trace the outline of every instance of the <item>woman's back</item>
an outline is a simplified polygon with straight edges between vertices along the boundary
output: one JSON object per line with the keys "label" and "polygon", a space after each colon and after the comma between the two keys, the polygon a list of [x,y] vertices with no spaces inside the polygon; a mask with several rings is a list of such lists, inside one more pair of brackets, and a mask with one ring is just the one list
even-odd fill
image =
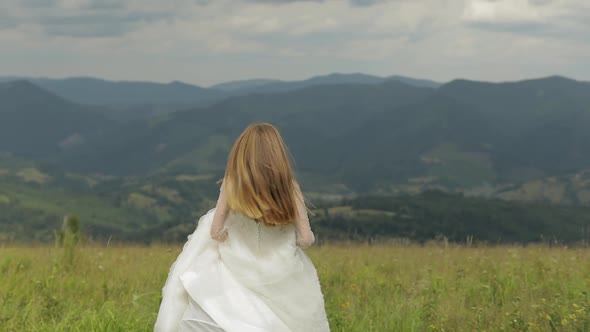
{"label": "woman's back", "polygon": [[277,226],[269,226],[263,223],[257,222],[239,213],[231,212],[227,219],[226,224],[228,235],[226,240],[220,243],[219,248],[220,257],[226,263],[227,267],[244,281],[250,283],[248,279],[255,283],[271,282],[291,273],[300,267],[297,260],[296,233],[293,225]]}
{"label": "woman's back", "polygon": [[267,258],[278,252],[288,251],[291,255],[296,248],[296,232],[294,224],[272,226],[259,222],[247,217],[240,213],[231,211],[225,222],[228,234],[227,244],[233,246],[243,246],[242,249],[250,254],[254,257]]}

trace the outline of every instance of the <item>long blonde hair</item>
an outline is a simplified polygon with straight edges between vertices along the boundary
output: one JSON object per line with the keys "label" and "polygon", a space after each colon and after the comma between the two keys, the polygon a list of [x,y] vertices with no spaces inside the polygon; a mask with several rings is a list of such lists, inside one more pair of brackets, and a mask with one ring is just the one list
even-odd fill
{"label": "long blonde hair", "polygon": [[285,225],[291,223],[295,220],[297,212],[296,204],[300,190],[294,176],[287,148],[278,130],[269,123],[256,123],[247,127],[237,139],[229,155],[223,183],[229,208],[251,218],[269,225]]}

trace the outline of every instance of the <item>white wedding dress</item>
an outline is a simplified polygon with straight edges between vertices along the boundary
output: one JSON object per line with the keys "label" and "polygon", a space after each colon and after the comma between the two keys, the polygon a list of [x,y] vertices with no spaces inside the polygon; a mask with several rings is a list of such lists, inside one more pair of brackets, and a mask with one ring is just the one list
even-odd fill
{"label": "white wedding dress", "polygon": [[300,231],[296,225],[270,226],[255,221],[239,213],[228,211],[223,223],[224,241],[218,241],[212,238],[212,226],[216,209],[212,209],[199,220],[196,230],[189,237],[182,251],[173,265],[163,290],[163,296],[154,331],[159,332],[177,331],[230,332],[278,332],[287,331],[300,332],[329,331],[323,298],[315,267],[299,246]]}

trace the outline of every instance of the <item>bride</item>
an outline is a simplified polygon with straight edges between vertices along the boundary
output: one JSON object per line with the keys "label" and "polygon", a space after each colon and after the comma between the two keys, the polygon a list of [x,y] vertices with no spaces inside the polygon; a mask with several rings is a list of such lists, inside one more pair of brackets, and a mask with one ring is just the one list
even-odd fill
{"label": "bride", "polygon": [[315,240],[310,227],[302,193],[292,171],[286,147],[277,129],[268,123],[249,125],[239,137],[231,150],[216,207],[200,218],[196,229],[187,242],[171,269],[163,291],[163,296],[154,330],[158,332],[173,331],[236,332],[329,331],[323,297],[315,268],[302,249],[310,246]]}

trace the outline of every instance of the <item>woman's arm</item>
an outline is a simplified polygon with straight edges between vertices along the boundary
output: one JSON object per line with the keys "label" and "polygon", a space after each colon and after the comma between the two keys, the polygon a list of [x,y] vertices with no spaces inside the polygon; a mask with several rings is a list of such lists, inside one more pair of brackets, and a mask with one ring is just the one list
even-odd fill
{"label": "woman's arm", "polygon": [[227,237],[227,230],[225,227],[225,222],[229,209],[226,197],[223,182],[222,184],[219,196],[217,201],[216,208],[213,219],[210,232],[211,236],[214,240],[220,241],[224,241]]}
{"label": "woman's arm", "polygon": [[305,249],[311,246],[315,242],[315,237],[311,229],[306,207],[305,208],[304,198],[302,193],[298,185],[296,190],[297,212],[297,217],[295,221],[296,233],[296,240],[297,246]]}

